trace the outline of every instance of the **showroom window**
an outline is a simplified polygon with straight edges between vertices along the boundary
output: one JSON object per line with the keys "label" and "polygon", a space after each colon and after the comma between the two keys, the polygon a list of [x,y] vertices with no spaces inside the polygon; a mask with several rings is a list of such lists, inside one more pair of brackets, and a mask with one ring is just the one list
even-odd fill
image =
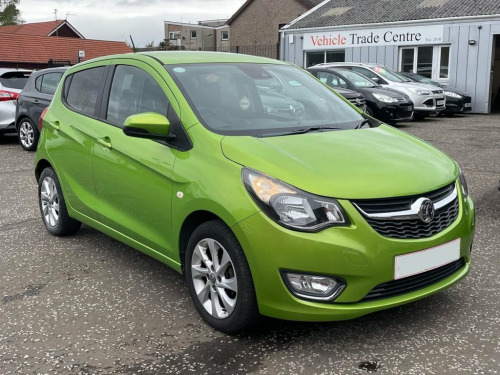
{"label": "showroom window", "polygon": [[449,72],[449,62],[450,46],[444,46],[440,45],[438,46],[405,47],[400,49],[400,70],[404,72],[413,72],[431,79],[438,80],[447,80]]}
{"label": "showroom window", "polygon": [[345,62],[345,50],[334,50],[332,51],[310,52],[305,53],[306,57],[305,62],[306,60],[306,67],[310,67],[316,65],[320,63],[337,62]]}

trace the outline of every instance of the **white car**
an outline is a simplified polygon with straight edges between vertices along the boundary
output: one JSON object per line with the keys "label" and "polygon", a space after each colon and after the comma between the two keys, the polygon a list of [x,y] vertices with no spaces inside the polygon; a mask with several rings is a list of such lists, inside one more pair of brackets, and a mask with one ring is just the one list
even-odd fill
{"label": "white car", "polygon": [[15,115],[17,102],[17,98],[27,82],[31,73],[31,70],[21,70],[9,68],[0,68],[0,134],[16,131],[15,126]]}

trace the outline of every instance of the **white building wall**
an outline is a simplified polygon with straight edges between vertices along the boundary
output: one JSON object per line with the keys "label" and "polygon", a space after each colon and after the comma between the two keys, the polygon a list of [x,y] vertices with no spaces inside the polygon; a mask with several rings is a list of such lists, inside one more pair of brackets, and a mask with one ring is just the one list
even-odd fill
{"label": "white building wall", "polygon": [[[468,20],[445,20],[418,22],[406,22],[393,25],[394,28],[413,26],[418,27],[430,25],[444,25],[443,44],[450,45],[449,78],[441,82],[468,92],[472,97],[472,112],[477,113],[489,113],[491,101],[490,90],[493,53],[494,48],[493,44],[495,35],[500,36],[500,16],[495,17],[475,17]],[[368,25],[342,28],[338,27],[301,30],[284,30],[282,39],[281,58],[300,66],[305,65],[304,34],[319,32],[344,32],[382,28],[388,28],[388,24],[376,25],[378,26]],[[369,46],[345,48],[345,62],[379,63],[393,70],[399,71],[400,45],[377,45]],[[291,43],[290,35],[293,35],[293,43]],[[470,45],[469,41],[476,41]],[[332,50],[332,47],[324,49]]]}

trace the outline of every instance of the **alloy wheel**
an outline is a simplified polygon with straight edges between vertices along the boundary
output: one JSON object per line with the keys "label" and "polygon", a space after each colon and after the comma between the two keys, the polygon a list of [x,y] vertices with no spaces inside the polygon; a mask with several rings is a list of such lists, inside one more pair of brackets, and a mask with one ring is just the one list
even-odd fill
{"label": "alloy wheel", "polygon": [[206,311],[213,317],[217,319],[224,319],[230,316],[236,306],[238,290],[237,276],[235,270],[232,259],[226,250],[220,243],[213,239],[206,238],[201,240],[196,246],[193,253],[191,264],[191,275],[194,288],[196,295]]}
{"label": "alloy wheel", "polygon": [[53,179],[49,177],[45,177],[41,184],[40,197],[41,204],[42,210],[42,214],[45,221],[50,227],[54,227],[58,224],[59,218],[59,195],[55,183]]}
{"label": "alloy wheel", "polygon": [[22,144],[25,148],[31,148],[34,142],[35,138],[35,131],[31,123],[27,121],[23,121],[20,126],[19,129],[19,138]]}

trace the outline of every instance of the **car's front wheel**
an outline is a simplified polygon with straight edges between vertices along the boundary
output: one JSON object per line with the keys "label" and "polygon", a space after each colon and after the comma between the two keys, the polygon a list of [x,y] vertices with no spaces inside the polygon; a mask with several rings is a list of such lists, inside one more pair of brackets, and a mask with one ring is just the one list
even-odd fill
{"label": "car's front wheel", "polygon": [[69,216],[67,211],[66,204],[64,199],[59,181],[55,172],[52,168],[48,167],[41,174],[39,181],[38,195],[39,197],[39,205],[42,218],[46,228],[50,233],[56,236],[65,236],[76,232],[81,227],[81,222],[74,219]]}
{"label": "car's front wheel", "polygon": [[37,145],[39,137],[39,133],[38,130],[31,120],[27,118],[21,119],[18,129],[18,136],[19,142],[23,148],[27,151],[32,151],[36,150]]}
{"label": "car's front wheel", "polygon": [[246,258],[240,245],[233,233],[224,223],[218,220],[213,220],[200,225],[193,233],[189,241],[185,257],[185,272],[188,285],[193,301],[199,313],[205,321],[217,330],[227,333],[234,333],[247,330],[256,324],[260,316],[258,310],[252,276]]}

